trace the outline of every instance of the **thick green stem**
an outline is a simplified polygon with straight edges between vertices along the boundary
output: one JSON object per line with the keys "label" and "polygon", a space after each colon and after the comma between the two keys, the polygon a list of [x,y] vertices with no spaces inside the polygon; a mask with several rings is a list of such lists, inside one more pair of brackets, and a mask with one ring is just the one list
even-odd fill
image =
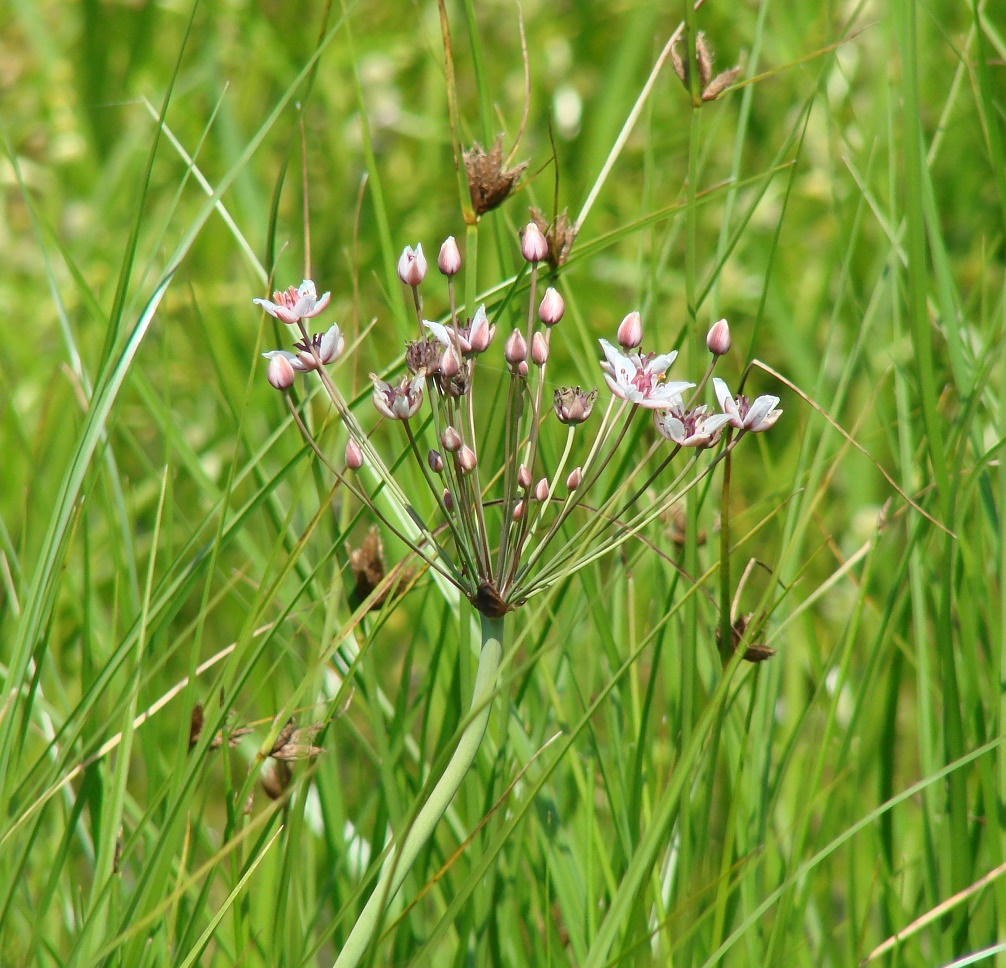
{"label": "thick green stem", "polygon": [[368,949],[384,912],[394,899],[404,879],[452,800],[476,757],[487,727],[501,659],[504,619],[481,616],[482,645],[468,722],[448,765],[402,841],[392,849],[384,863],[379,880],[337,959],[334,968],[354,968]]}

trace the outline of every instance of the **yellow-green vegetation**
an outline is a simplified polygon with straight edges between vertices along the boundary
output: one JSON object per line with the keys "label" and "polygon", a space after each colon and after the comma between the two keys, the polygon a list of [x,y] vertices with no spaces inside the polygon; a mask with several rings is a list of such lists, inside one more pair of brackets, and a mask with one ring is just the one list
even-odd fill
{"label": "yellow-green vegetation", "polygon": [[[705,4],[488,2],[285,3],[11,0],[0,13],[0,625],[0,964],[16,966],[330,966],[374,891],[389,842],[406,840],[445,768],[461,787],[406,866],[400,894],[380,900],[360,964],[511,966],[935,966],[1006,962],[1006,642],[1003,441],[1006,436],[1006,12],[998,2]],[[417,319],[395,266],[404,247],[422,242],[432,267],[422,293],[429,319],[448,317],[447,288],[432,263],[447,235],[463,247],[458,302],[484,302],[499,330],[475,414],[485,465],[507,445],[505,337],[523,322],[529,283],[517,240],[534,207],[548,224],[565,210],[578,231],[565,261],[541,274],[564,298],[544,390],[599,387],[594,423],[609,404],[597,345],[638,309],[648,351],[680,350],[671,377],[700,382],[710,324],[727,317],[732,345],[716,369],[731,390],[779,396],[784,416],[719,463],[667,513],[598,520],[624,541],[500,618],[484,595],[482,634],[503,657],[496,683],[479,662],[479,613],[401,540],[415,524],[401,508],[428,487],[400,425],[375,420],[368,372],[398,382]],[[309,278],[332,296],[317,328],[338,322],[346,349],[326,372],[369,437],[357,480],[387,517],[382,523],[303,441],[293,411],[331,463],[344,468],[348,433],[318,381],[296,377],[288,406],[267,380],[262,352],[291,343],[285,327],[251,302]],[[657,432],[640,411],[598,480],[608,494],[638,471]],[[506,169],[503,203],[475,220],[461,151],[471,167]],[[556,541],[594,537],[587,501],[563,523]],[[669,481],[644,479],[633,507],[654,508]],[[396,485],[379,489],[369,447],[394,471]],[[541,462],[557,467],[563,443],[542,433]],[[475,760],[461,772],[451,757],[460,744]]]}

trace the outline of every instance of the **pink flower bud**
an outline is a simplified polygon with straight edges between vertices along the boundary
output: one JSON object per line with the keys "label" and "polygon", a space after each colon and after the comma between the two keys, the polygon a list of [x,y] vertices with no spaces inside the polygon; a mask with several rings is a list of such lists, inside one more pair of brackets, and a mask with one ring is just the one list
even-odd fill
{"label": "pink flower bud", "polygon": [[461,257],[459,249],[453,236],[449,236],[444,242],[441,247],[438,258],[438,266],[442,274],[449,276],[457,274],[461,266]]}
{"label": "pink flower bud", "polygon": [[443,472],[444,468],[444,462],[442,456],[438,451],[431,449],[428,453],[427,461],[430,467],[433,472],[439,474]]}
{"label": "pink flower bud", "polygon": [[529,488],[532,482],[532,476],[530,470],[525,465],[521,464],[518,470],[517,480],[520,487],[524,489]]}
{"label": "pink flower bud", "polygon": [[489,324],[484,305],[481,305],[476,312],[469,326],[469,343],[472,353],[482,353],[488,348],[495,334],[496,327]]}
{"label": "pink flower bud", "polygon": [[556,325],[563,317],[565,308],[563,297],[556,289],[548,287],[540,303],[538,312],[540,320],[548,326]]}
{"label": "pink flower bud", "polygon": [[455,453],[462,447],[463,443],[462,439],[458,433],[452,426],[448,426],[443,432],[441,436],[441,442],[445,450],[451,453]]}
{"label": "pink flower bud", "polygon": [[578,465],[568,476],[566,482],[567,486],[570,491],[576,490],[582,484],[582,469]]}
{"label": "pink flower bud", "polygon": [[529,368],[527,362],[522,360],[518,365],[516,371],[518,376],[522,378],[526,378],[529,372]]}
{"label": "pink flower bud", "polygon": [[296,373],[289,359],[279,351],[270,358],[267,369],[267,379],[274,388],[284,391],[289,389],[295,381]]}
{"label": "pink flower bud", "polygon": [[549,355],[549,348],[546,336],[540,332],[536,332],[533,337],[532,341],[531,354],[532,361],[538,366],[542,366],[547,362]]}
{"label": "pink flower bud", "polygon": [[524,514],[525,506],[524,499],[518,501],[513,510],[512,515],[514,522],[519,521]]}
{"label": "pink flower bud", "polygon": [[537,501],[542,502],[547,500],[549,496],[549,487],[547,479],[543,478],[536,483],[534,494]]}
{"label": "pink flower bud", "polygon": [[354,470],[360,469],[364,462],[364,456],[361,448],[354,438],[350,438],[347,444],[345,452],[345,459],[347,468]]}
{"label": "pink flower bud", "polygon": [[448,511],[453,510],[454,504],[453,497],[449,489],[445,488],[442,497],[444,505]]}
{"label": "pink flower bud", "polygon": [[453,347],[449,345],[443,354],[440,363],[440,370],[442,375],[448,379],[452,378],[458,374],[460,370],[460,363]]}
{"label": "pink flower bud", "polygon": [[721,356],[726,354],[730,350],[732,343],[729,327],[726,319],[720,319],[709,329],[706,340],[707,347],[714,356]]}
{"label": "pink flower bud", "polygon": [[505,358],[511,369],[513,369],[526,359],[527,351],[525,339],[519,330],[515,328],[506,343],[504,353]]}
{"label": "pink flower bud", "polygon": [[458,462],[462,473],[468,474],[475,469],[477,462],[476,456],[473,450],[467,445],[463,445],[458,453]]}
{"label": "pink flower bud", "polygon": [[421,244],[417,244],[414,251],[411,246],[406,246],[400,257],[397,268],[398,274],[404,284],[414,287],[420,285],[425,277],[427,270],[427,263],[423,253]]}
{"label": "pink flower bud", "polygon": [[539,228],[532,222],[527,225],[523,233],[521,241],[521,252],[526,261],[530,263],[536,263],[545,259],[548,251],[547,243]]}
{"label": "pink flower bud", "polygon": [[624,317],[617,330],[617,341],[624,349],[636,349],[642,341],[642,327],[640,314],[634,310]]}

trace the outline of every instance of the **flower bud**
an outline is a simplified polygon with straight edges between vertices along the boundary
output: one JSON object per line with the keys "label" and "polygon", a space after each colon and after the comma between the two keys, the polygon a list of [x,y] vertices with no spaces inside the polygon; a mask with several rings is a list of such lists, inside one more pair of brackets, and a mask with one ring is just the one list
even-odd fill
{"label": "flower bud", "polygon": [[576,490],[582,484],[582,468],[578,466],[569,474],[566,481],[567,487],[570,491]]}
{"label": "flower bud", "polygon": [[726,319],[719,319],[709,330],[706,339],[706,345],[710,352],[715,356],[721,356],[726,354],[730,350],[732,343],[729,327]]}
{"label": "flower bud", "polygon": [[545,502],[549,496],[549,487],[547,479],[543,478],[538,481],[535,487],[534,495],[536,500],[540,502]]}
{"label": "flower bud", "polygon": [[521,464],[518,470],[517,479],[519,486],[523,489],[529,488],[532,482],[532,476],[530,470],[523,464]]}
{"label": "flower bud", "polygon": [[462,439],[458,433],[452,426],[448,426],[443,432],[441,436],[441,442],[445,450],[451,453],[457,452],[463,445]]}
{"label": "flower bud", "polygon": [[513,519],[515,522],[519,521],[522,516],[523,518],[525,507],[525,503],[523,499],[520,499],[516,504],[513,510],[512,515]]}
{"label": "flower bud", "polygon": [[435,473],[440,474],[444,471],[444,462],[440,453],[434,449],[430,449],[427,458],[430,469]]}
{"label": "flower bud", "polygon": [[345,460],[347,468],[354,470],[360,469],[364,462],[364,456],[361,448],[355,439],[350,438],[347,444],[345,452]]}
{"label": "flower bud", "polygon": [[538,314],[541,321],[548,326],[552,326],[558,323],[564,315],[565,307],[563,297],[556,289],[548,287],[539,306]]}
{"label": "flower bud", "polygon": [[458,462],[462,473],[467,474],[475,469],[477,462],[476,456],[473,450],[467,445],[463,445],[458,453]]}
{"label": "flower bud", "polygon": [[495,334],[496,327],[489,324],[484,305],[480,305],[469,326],[469,343],[472,353],[482,353],[488,348]]}
{"label": "flower bud", "polygon": [[633,311],[624,317],[617,330],[617,341],[624,349],[636,349],[642,341],[642,327],[640,313]]}
{"label": "flower bud", "polygon": [[461,266],[461,257],[459,249],[453,236],[449,236],[444,242],[441,247],[438,258],[438,267],[442,274],[449,276],[457,274]]}
{"label": "flower bud", "polygon": [[518,364],[516,372],[518,376],[522,378],[527,378],[529,371],[528,364],[523,360]]}
{"label": "flower bud", "polygon": [[295,381],[296,373],[289,359],[278,352],[270,358],[267,369],[267,379],[274,388],[284,391],[288,390]]}
{"label": "flower bud", "polygon": [[404,284],[414,287],[419,286],[425,277],[427,270],[427,262],[422,250],[421,244],[417,244],[414,251],[411,246],[406,246],[400,257],[397,268],[398,274]]}
{"label": "flower bud", "polygon": [[453,497],[449,489],[445,488],[442,497],[444,505],[448,511],[453,510],[454,506]]}
{"label": "flower bud", "polygon": [[445,378],[450,379],[456,376],[460,371],[460,362],[452,345],[444,350],[440,363],[440,372]]}
{"label": "flower bud", "polygon": [[548,251],[547,242],[536,224],[532,222],[526,226],[521,239],[521,252],[526,261],[530,263],[536,263],[545,259]]}
{"label": "flower bud", "polygon": [[549,349],[548,342],[545,335],[540,332],[536,332],[533,337],[532,341],[531,354],[532,361],[538,366],[542,366],[547,362],[549,355]]}
{"label": "flower bud", "polygon": [[506,343],[504,353],[505,358],[511,369],[515,368],[526,359],[527,351],[525,339],[519,330],[515,328]]}

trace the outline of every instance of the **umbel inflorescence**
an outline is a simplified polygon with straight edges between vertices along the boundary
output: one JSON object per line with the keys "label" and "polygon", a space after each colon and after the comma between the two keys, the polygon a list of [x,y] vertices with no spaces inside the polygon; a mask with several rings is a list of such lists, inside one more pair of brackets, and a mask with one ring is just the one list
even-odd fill
{"label": "umbel inflorescence", "polygon": [[[677,354],[642,352],[643,328],[639,312],[629,312],[618,326],[615,345],[601,338],[601,373],[610,395],[599,417],[594,414],[599,391],[578,386],[547,389],[551,342],[565,311],[563,297],[553,287],[538,295],[539,267],[547,255],[547,243],[533,222],[523,232],[519,247],[526,264],[527,312],[503,343],[501,361],[507,376],[501,452],[489,453],[476,425],[476,394],[496,338],[497,324],[482,305],[468,318],[456,306],[454,279],[463,264],[456,241],[450,237],[441,246],[437,266],[447,281],[449,312],[442,323],[424,319],[419,290],[429,270],[421,245],[404,249],[397,274],[411,291],[420,335],[405,345],[405,371],[394,381],[371,374],[373,406],[380,417],[397,422],[430,491],[425,503],[406,496],[326,369],[343,355],[346,343],[337,324],[318,334],[310,334],[307,321],[320,315],[329,303],[329,292],[319,297],[311,280],[256,302],[273,317],[300,329],[294,349],[267,352],[269,383],[286,394],[290,409],[307,441],[332,472],[426,563],[454,585],[486,616],[499,617],[630,538],[672,506],[748,434],[767,430],[780,418],[777,396],[733,397],[724,381],[711,376],[716,363],[730,348],[730,331],[725,319],[713,324],[705,340],[712,359],[698,384],[668,378]],[[348,432],[344,469],[331,464],[301,419],[287,392],[300,374],[317,374]],[[650,412],[657,434],[618,482],[601,484],[604,472],[626,444],[628,431],[642,410]],[[379,511],[367,490],[349,474],[368,464],[408,516],[397,524]],[[718,409],[698,402],[711,377]]]}

